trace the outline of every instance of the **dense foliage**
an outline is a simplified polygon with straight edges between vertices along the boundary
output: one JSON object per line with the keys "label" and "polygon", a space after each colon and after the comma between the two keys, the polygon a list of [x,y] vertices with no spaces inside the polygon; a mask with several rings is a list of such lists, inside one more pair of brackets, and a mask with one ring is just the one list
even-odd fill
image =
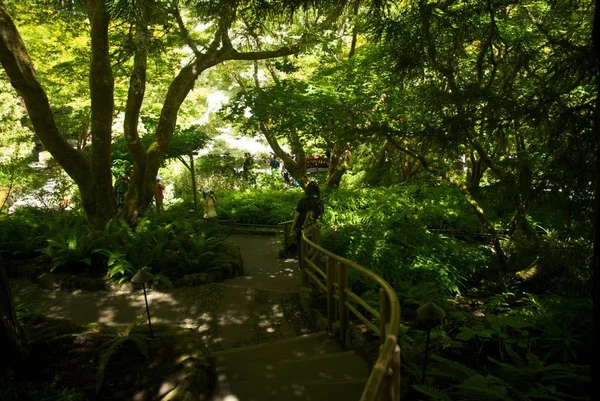
{"label": "dense foliage", "polygon": [[[220,256],[216,248],[224,238],[221,228],[209,226],[199,219],[183,219],[177,210],[157,217],[142,219],[134,231],[124,220],[111,220],[102,231],[86,225],[84,216],[65,212],[57,214],[34,210],[22,210],[3,220],[0,226],[0,245],[3,258],[7,261],[23,259],[28,260],[35,258],[41,270],[49,272],[79,274],[95,277],[105,275],[121,283],[128,282],[139,269],[149,269],[158,281],[163,281],[168,285],[187,274],[206,272],[225,268],[220,264]],[[223,271],[224,276],[234,275],[233,271]]]}
{"label": "dense foliage", "polygon": [[[14,275],[37,277],[41,273],[100,277],[126,283],[139,269],[148,269],[167,285],[187,274],[227,269],[220,261],[226,231],[202,221],[197,195],[203,186],[216,191],[218,218],[240,223],[275,224],[290,220],[309,180],[319,182],[326,209],[320,221],[323,246],[374,271],[392,284],[402,304],[403,396],[409,399],[454,400],[541,400],[585,399],[590,386],[586,368],[591,360],[592,231],[595,131],[598,91],[598,57],[591,42],[593,3],[581,0],[497,0],[207,1],[0,1],[0,212],[0,262]],[[417,309],[433,302],[447,314],[435,327],[418,319]],[[379,293],[360,277],[350,276],[353,290],[377,306]],[[166,213],[154,213],[157,174],[164,178]],[[320,173],[308,171],[309,156],[319,156],[328,162]],[[126,189],[121,208],[116,208],[115,183]],[[424,339],[431,335],[431,353],[425,356]],[[272,155],[280,166],[270,168]]]}

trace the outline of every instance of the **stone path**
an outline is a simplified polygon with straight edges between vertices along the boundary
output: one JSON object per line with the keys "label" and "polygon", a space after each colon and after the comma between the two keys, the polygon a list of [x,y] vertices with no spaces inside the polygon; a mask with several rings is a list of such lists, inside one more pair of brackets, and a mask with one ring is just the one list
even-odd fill
{"label": "stone path", "polygon": [[[316,333],[308,318],[302,314],[299,300],[300,276],[296,259],[278,259],[280,245],[278,237],[237,235],[230,238],[240,247],[246,275],[215,284],[196,287],[148,291],[148,299],[153,322],[183,326],[199,332],[216,358],[218,381],[212,401],[319,400],[358,400],[368,374],[367,364],[351,351],[346,351],[323,333]],[[31,303],[47,316],[69,318],[78,323],[98,322],[110,325],[128,325],[138,320],[145,322],[145,307],[142,292],[72,292],[56,289],[52,290],[37,290],[31,294]]]}
{"label": "stone path", "polygon": [[[210,349],[214,351],[279,339],[310,332],[311,328],[300,312],[298,293],[300,281],[297,263],[294,259],[278,259],[279,239],[273,236],[236,235],[229,238],[240,247],[247,275],[219,283],[196,287],[147,290],[152,322],[178,325],[202,332]],[[84,324],[96,322],[111,325],[128,325],[138,320],[143,322],[145,318],[145,307],[142,291],[99,292],[77,291],[71,292],[59,289],[43,290],[31,287],[29,293],[29,303],[47,316],[69,318],[77,323]]]}

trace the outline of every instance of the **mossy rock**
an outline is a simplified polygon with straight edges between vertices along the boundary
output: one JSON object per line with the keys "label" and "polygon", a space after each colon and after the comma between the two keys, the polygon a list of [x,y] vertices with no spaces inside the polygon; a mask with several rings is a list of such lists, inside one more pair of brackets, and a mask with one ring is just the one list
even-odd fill
{"label": "mossy rock", "polygon": [[219,266],[223,271],[227,272],[227,276],[231,278],[245,275],[243,260],[239,247],[231,241],[225,240],[220,243],[215,249],[219,256],[220,261]]}
{"label": "mossy rock", "polygon": [[196,273],[190,274],[185,275],[174,283],[176,287],[195,286],[202,285],[211,283],[216,281],[216,278],[212,275],[208,273]]}

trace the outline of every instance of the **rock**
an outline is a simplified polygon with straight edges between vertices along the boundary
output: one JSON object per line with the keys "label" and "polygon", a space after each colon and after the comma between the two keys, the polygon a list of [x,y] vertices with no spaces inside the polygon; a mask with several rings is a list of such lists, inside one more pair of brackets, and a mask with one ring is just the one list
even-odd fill
{"label": "rock", "polygon": [[327,330],[328,326],[328,319],[319,312],[317,310],[317,313],[315,313],[315,324],[318,331],[323,331]]}
{"label": "rock", "polygon": [[194,273],[185,275],[174,283],[178,287],[192,286],[196,286],[206,284],[215,281],[213,277],[206,273]]}
{"label": "rock", "polygon": [[118,285],[118,291],[128,292],[132,292],[135,290],[133,284],[130,282],[125,282]]}
{"label": "rock", "polygon": [[310,288],[304,288],[304,287],[300,289],[299,297],[300,299],[300,305],[302,310],[305,314],[310,315],[312,307],[313,301]]}
{"label": "rock", "polygon": [[218,254],[221,261],[219,265],[228,274],[229,278],[245,275],[244,265],[239,247],[231,241],[225,240],[220,243],[215,249]]}
{"label": "rock", "polygon": [[37,285],[42,288],[48,290],[56,288],[58,286],[56,281],[56,277],[53,275],[49,273],[43,273],[37,277],[36,280]]}
{"label": "rock", "polygon": [[104,278],[98,278],[84,277],[77,275],[62,275],[57,278],[60,288],[65,290],[72,291],[78,290],[97,291],[107,290],[107,284]]}

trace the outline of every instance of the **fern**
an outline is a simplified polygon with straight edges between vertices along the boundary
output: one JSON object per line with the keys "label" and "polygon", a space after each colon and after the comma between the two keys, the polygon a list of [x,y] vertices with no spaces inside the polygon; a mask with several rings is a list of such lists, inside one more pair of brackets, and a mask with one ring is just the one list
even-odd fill
{"label": "fern", "polygon": [[110,360],[115,353],[122,345],[128,341],[131,341],[136,347],[141,354],[147,358],[149,358],[149,354],[148,341],[150,340],[147,336],[137,333],[132,333],[132,329],[137,325],[132,323],[126,330],[126,335],[122,336],[117,336],[101,345],[99,349],[104,349],[101,353],[100,360],[96,376],[96,393],[100,392],[103,382],[106,368]]}
{"label": "fern", "polygon": [[448,394],[440,390],[430,386],[422,385],[413,385],[413,388],[422,393],[430,397],[435,401],[453,401]]}
{"label": "fern", "polygon": [[473,376],[480,375],[476,371],[458,362],[454,361],[438,356],[432,356],[432,359],[442,363],[447,367],[453,372],[459,374],[463,378],[468,378]]}

